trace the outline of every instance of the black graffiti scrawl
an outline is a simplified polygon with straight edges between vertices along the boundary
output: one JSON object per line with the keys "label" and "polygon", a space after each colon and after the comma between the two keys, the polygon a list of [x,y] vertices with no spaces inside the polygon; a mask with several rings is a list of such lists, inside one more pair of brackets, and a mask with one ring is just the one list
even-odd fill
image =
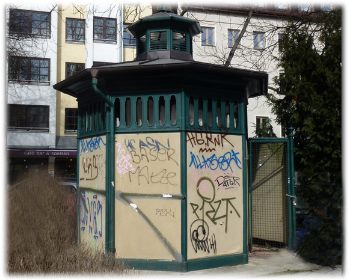
{"label": "black graffiti scrawl", "polygon": [[231,214],[236,214],[239,218],[241,217],[233,202],[236,198],[234,197],[215,199],[216,191],[215,186],[213,182],[210,178],[206,177],[202,177],[197,183],[197,193],[201,200],[201,204],[190,203],[194,215],[199,219],[203,219],[203,221],[207,218],[212,224],[217,225],[220,220],[223,220],[225,227],[225,231],[227,234],[229,218]]}
{"label": "black graffiti scrawl", "polygon": [[[242,219],[241,214],[242,204],[242,166],[243,168],[241,138],[236,136],[222,134],[200,133],[187,133],[187,178],[189,193],[188,199],[189,229],[188,236],[190,243],[189,248],[193,249],[192,254],[190,250],[190,258],[196,258],[195,255],[201,256],[223,254],[237,250],[241,236]],[[234,238],[227,238],[231,236]]]}
{"label": "black graffiti scrawl", "polygon": [[216,249],[216,243],[215,234],[212,234],[209,238],[209,227],[207,223],[203,220],[201,219],[196,219],[192,224],[190,229],[191,235],[191,240],[192,246],[195,252],[202,251],[209,253],[212,251],[216,254],[217,250]]}

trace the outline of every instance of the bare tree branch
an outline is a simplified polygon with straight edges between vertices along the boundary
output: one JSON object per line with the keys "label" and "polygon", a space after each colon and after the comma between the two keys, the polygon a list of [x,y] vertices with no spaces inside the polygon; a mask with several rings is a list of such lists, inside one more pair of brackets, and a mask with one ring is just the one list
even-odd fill
{"label": "bare tree branch", "polygon": [[184,14],[189,10],[185,9],[181,11],[180,16],[184,16]]}

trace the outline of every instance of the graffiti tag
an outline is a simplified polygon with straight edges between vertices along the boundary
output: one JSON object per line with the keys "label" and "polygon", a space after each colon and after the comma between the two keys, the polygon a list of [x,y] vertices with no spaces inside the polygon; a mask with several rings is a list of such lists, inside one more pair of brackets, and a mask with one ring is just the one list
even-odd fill
{"label": "graffiti tag", "polygon": [[190,231],[190,237],[192,246],[195,252],[201,251],[209,253],[211,252],[211,250],[216,254],[217,250],[216,245],[216,239],[214,234],[212,234],[210,238],[209,235],[209,227],[207,223],[203,220],[201,219],[197,219],[191,224]]}
{"label": "graffiti tag", "polygon": [[215,179],[215,181],[217,185],[217,189],[228,189],[240,186],[239,182],[240,178],[235,176],[225,175],[224,176],[220,176]]}
{"label": "graffiti tag", "polygon": [[82,139],[80,142],[80,153],[85,153],[92,152],[101,148],[101,145],[106,145],[103,140],[102,137],[98,136],[99,137],[93,137],[89,139]]}
{"label": "graffiti tag", "polygon": [[91,201],[89,195],[88,197],[84,191],[81,192],[80,223],[80,230],[83,232],[87,231],[90,236],[95,240],[102,238],[103,234],[103,217],[102,213],[103,209],[103,205],[96,194],[93,195]]}
{"label": "graffiti tag", "polygon": [[216,193],[214,184],[211,179],[207,177],[203,177],[198,181],[197,186],[197,193],[201,200],[201,204],[190,203],[193,213],[197,219],[202,219],[204,220],[206,216],[212,224],[217,225],[219,220],[223,220],[225,225],[225,231],[227,234],[228,223],[230,214],[233,214],[233,211],[240,219],[240,215],[233,203],[236,198],[235,197],[225,198],[215,200]]}
{"label": "graffiti tag", "polygon": [[197,155],[192,152],[190,152],[190,158],[191,156],[189,167],[193,166],[196,169],[204,169],[217,170],[226,171],[229,169],[232,173],[233,171],[231,164],[234,163],[240,170],[241,168],[241,162],[239,158],[238,159],[239,152],[235,152],[233,149],[220,156],[215,155],[217,154],[208,155],[210,156],[201,155],[201,156]]}
{"label": "graffiti tag", "polygon": [[223,134],[201,133],[196,133],[188,132],[186,135],[186,141],[190,143],[192,147],[192,148],[197,146],[201,147],[199,149],[199,153],[209,152],[216,151],[217,146],[218,147],[223,147],[225,142],[229,144],[230,146],[234,147],[230,141],[226,138],[227,134]]}
{"label": "graffiti tag", "polygon": [[132,160],[133,162],[131,155],[124,149],[122,144],[121,143],[117,143],[116,145],[117,149],[117,155],[116,164],[117,172],[120,174],[125,174],[129,172],[130,171],[134,171],[135,169],[133,165],[132,164]]}

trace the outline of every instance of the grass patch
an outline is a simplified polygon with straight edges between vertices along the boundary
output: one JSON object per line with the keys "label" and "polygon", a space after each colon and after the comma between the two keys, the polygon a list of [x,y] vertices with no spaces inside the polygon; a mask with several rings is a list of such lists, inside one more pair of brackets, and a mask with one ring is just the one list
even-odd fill
{"label": "grass patch", "polygon": [[10,273],[92,273],[114,272],[121,273],[126,272],[125,267],[112,255],[107,255],[100,253],[93,252],[84,247],[76,245],[76,231],[75,198],[72,205],[72,195],[66,187],[61,186],[51,177],[45,172],[40,172],[28,176],[20,183],[15,186],[10,186],[8,193],[8,210],[7,215],[8,229],[7,233],[8,253],[8,264],[7,271]]}

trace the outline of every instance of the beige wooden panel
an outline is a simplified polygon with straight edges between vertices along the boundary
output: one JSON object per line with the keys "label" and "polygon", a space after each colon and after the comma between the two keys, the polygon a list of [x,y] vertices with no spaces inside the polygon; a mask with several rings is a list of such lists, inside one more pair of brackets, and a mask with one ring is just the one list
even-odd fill
{"label": "beige wooden panel", "polygon": [[180,133],[143,133],[141,134],[120,134],[116,135],[115,151],[116,157],[115,169],[116,183],[118,191],[132,193],[155,194],[180,194],[181,190],[180,157]]}
{"label": "beige wooden panel", "polygon": [[188,132],[186,136],[187,146],[187,188],[188,206],[187,204],[188,222],[188,259],[192,259],[230,254],[243,253],[243,176],[242,137],[230,135],[205,133],[192,133]]}
{"label": "beige wooden panel", "polygon": [[122,258],[180,260],[181,252],[181,199],[168,196],[179,195],[181,191],[180,152],[180,133],[144,133],[142,134],[130,134],[116,135],[116,144],[115,148],[116,158],[115,170],[116,182],[116,207],[115,219],[116,256]]}
{"label": "beige wooden panel", "polygon": [[105,215],[106,211],[105,206],[105,196],[94,192],[81,190],[80,203],[80,217],[79,226],[80,242],[85,245],[90,249],[99,251],[103,252],[105,245]]}
{"label": "beige wooden panel", "polygon": [[175,260],[180,261],[181,251],[181,200],[158,198],[134,197],[128,196],[126,197],[119,197],[116,201],[116,229],[115,233],[116,247],[116,257],[121,258],[146,259]]}
{"label": "beige wooden panel", "polygon": [[105,190],[105,183],[106,147],[106,136],[97,136],[91,138],[81,139],[79,142],[79,186],[99,190]]}

